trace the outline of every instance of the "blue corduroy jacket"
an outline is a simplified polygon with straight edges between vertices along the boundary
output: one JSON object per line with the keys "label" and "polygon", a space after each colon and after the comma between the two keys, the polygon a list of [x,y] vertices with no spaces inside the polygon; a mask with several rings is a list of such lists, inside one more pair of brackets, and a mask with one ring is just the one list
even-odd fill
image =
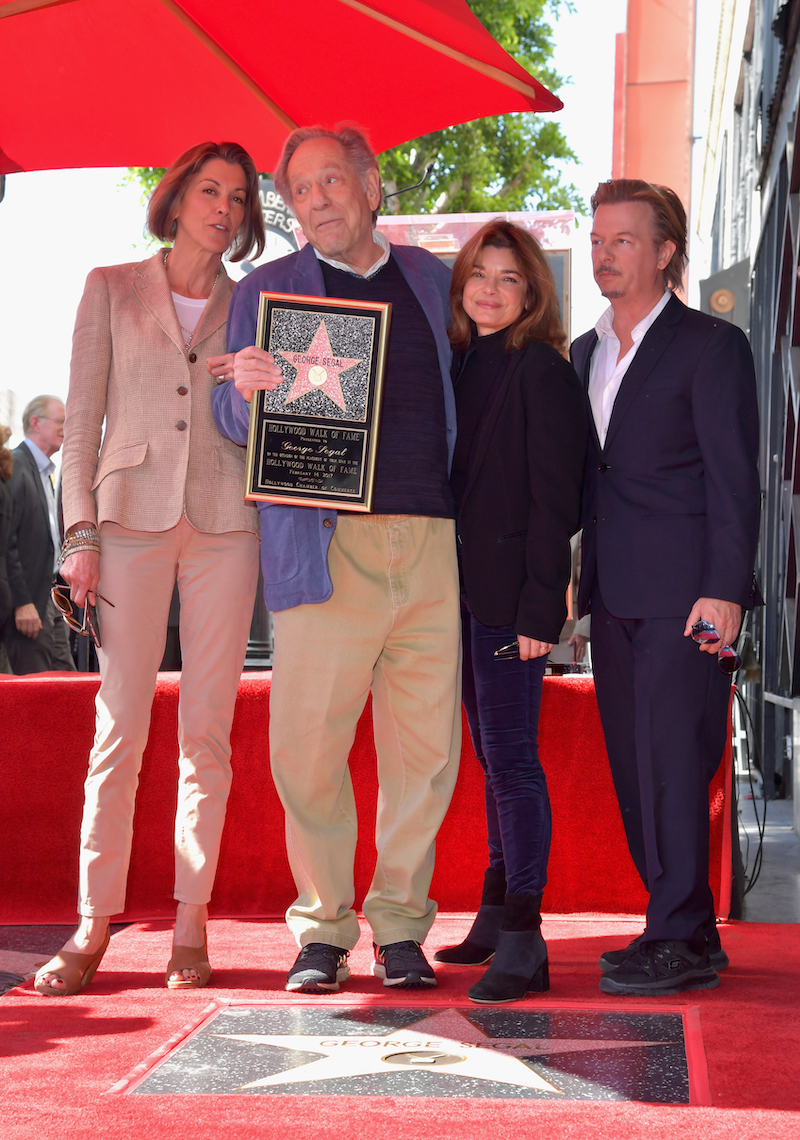
{"label": "blue corduroy jacket", "polygon": [[[325,602],[333,590],[326,557],[338,514],[333,510],[308,507],[296,507],[258,502],[261,519],[261,558],[266,605],[271,612],[304,604]],[[322,270],[313,248],[308,244],[301,251],[256,269],[240,282],[234,293],[228,318],[227,339],[228,352],[235,352],[254,343],[260,294],[264,291],[313,296],[326,296]],[[450,272],[434,255],[416,246],[391,246],[393,256],[426,315],[435,338],[443,385],[449,465],[452,461],[456,432],[455,400],[450,375],[451,352],[448,337]],[[250,407],[232,383],[226,381],[212,392],[213,415],[221,434],[240,445],[247,443]]]}

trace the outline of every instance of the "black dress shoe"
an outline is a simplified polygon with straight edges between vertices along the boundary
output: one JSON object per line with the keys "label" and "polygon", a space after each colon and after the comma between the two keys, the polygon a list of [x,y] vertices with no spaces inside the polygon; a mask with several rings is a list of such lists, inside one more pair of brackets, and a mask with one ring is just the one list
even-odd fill
{"label": "black dress shoe", "polygon": [[603,974],[617,967],[627,960],[638,949],[644,938],[644,932],[629,942],[629,945],[618,950],[605,951],[600,957],[598,965]]}
{"label": "black dress shoe", "polygon": [[706,932],[707,947],[711,966],[718,972],[729,965],[729,958],[722,946],[718,929],[715,922]]}
{"label": "black dress shoe", "polygon": [[[616,950],[607,951],[602,954],[598,964],[601,972],[605,973],[619,966],[633,954],[645,939],[645,932],[633,939],[627,947]],[[729,959],[721,944],[719,933],[715,925],[706,933],[710,964],[717,972],[729,966]]]}
{"label": "black dress shoe", "polygon": [[711,965],[707,947],[697,954],[687,943],[680,941],[643,941],[616,967],[603,974],[599,983],[600,990],[613,995],[648,996],[667,996],[690,990],[717,988],[720,982],[719,976]]}

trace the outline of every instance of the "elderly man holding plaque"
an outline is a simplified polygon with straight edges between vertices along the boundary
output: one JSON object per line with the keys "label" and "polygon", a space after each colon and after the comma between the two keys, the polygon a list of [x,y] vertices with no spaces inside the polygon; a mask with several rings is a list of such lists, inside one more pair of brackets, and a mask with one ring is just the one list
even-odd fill
{"label": "elderly man holding plaque", "polygon": [[433,255],[417,247],[392,247],[374,227],[382,196],[378,164],[364,136],[352,126],[330,132],[316,127],[291,133],[275,174],[276,187],[295,213],[309,242],[300,252],[255,270],[236,287],[228,329],[229,355],[209,360],[209,369],[221,382],[211,398],[220,432],[242,445],[248,440],[249,402],[258,389],[275,390],[285,379],[270,354],[254,345],[261,291],[392,305],[383,387],[383,405],[371,513],[260,502],[266,606],[273,612],[275,647],[270,726],[271,769],[285,810],[288,853],[298,893],[286,919],[301,948],[285,987],[290,991],[331,992],[349,975],[347,956],[358,940],[353,867],[358,825],[347,756],[370,691],[380,790],[376,830],[377,864],[363,907],[375,944],[374,974],[390,987],[423,988],[437,983],[421,947],[437,911],[428,894],[434,864],[434,841],[452,795],[460,754],[459,593],[454,534],[454,508],[447,478],[456,434],[447,331],[449,272]]}

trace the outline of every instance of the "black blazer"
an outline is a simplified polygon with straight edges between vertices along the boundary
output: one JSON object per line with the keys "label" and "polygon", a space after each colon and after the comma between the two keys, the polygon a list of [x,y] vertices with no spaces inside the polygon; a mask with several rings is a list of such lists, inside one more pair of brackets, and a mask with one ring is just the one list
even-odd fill
{"label": "black blazer", "polygon": [[14,608],[33,602],[41,616],[44,612],[52,583],[54,554],[45,492],[35,458],[24,442],[14,449],[14,466],[10,483],[13,496],[13,515],[7,555],[8,577]]}
{"label": "black blazer", "polygon": [[[546,343],[534,343],[510,355],[507,368],[486,381],[493,384],[483,420],[473,441],[464,493],[457,519],[462,582],[471,609],[478,621],[487,626],[514,625],[516,633],[547,642],[557,642],[566,614],[565,596],[570,578],[570,538],[578,527],[587,424],[583,394],[573,367]],[[468,355],[457,354],[453,364],[456,383]]]}
{"label": "black blazer", "polygon": [[[579,612],[587,613],[595,575],[607,610],[621,619],[686,616],[699,597],[712,597],[750,607],[758,601],[752,577],[759,528],[758,411],[752,354],[745,335],[737,327],[689,308],[673,296],[646,334],[618,391],[604,448],[600,446],[592,416],[584,486],[582,575],[579,593]],[[573,342],[572,358],[588,396],[589,368],[597,337],[593,330]]]}

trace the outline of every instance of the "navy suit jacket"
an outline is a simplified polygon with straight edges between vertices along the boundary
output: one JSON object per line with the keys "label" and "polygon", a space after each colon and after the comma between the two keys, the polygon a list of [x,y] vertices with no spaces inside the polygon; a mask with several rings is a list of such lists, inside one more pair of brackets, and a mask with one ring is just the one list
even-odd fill
{"label": "navy suit jacket", "polygon": [[[745,335],[735,326],[686,307],[674,295],[643,339],[617,393],[605,445],[601,447],[591,414],[582,510],[583,550],[579,603],[581,615],[588,612],[595,578],[607,610],[619,618],[686,617],[699,597],[712,597],[750,607],[759,601],[752,577],[759,529],[758,410],[752,354]],[[572,343],[572,360],[588,394],[590,360],[598,339],[593,330]]]}

